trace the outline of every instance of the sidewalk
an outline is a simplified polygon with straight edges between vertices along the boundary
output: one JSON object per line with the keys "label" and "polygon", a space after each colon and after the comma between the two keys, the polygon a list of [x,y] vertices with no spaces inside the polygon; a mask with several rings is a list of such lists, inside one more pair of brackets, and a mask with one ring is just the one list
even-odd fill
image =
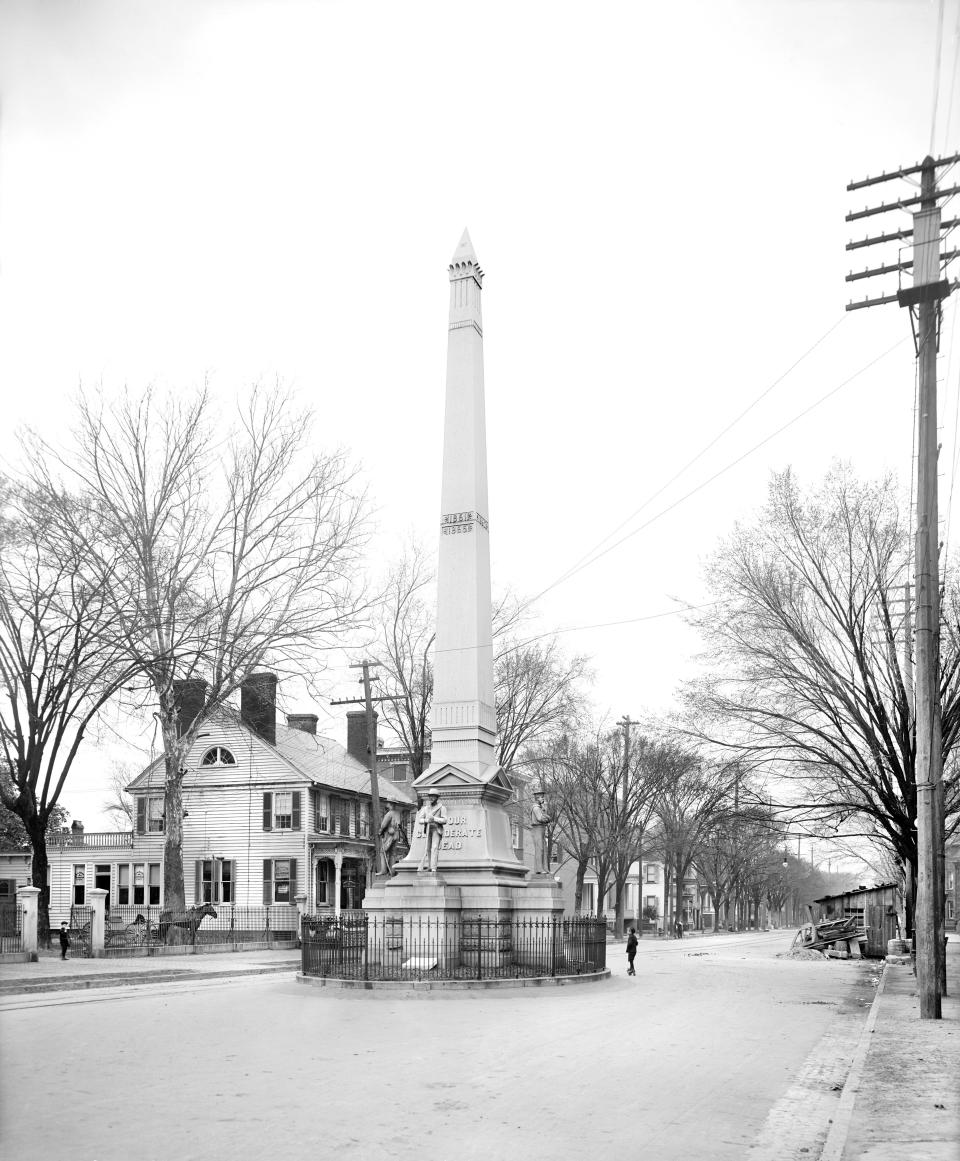
{"label": "sidewalk", "polygon": [[887,964],[840,1101],[840,1106],[819,1161],[956,1161],[960,1153],[960,943],[954,935],[947,944],[947,996],[942,999],[942,1020],[920,1020],[916,981],[910,966]]}
{"label": "sidewalk", "polygon": [[177,980],[183,981],[297,971],[301,963],[299,950],[265,950],[213,954],[168,955],[152,957],[124,957],[82,958],[61,960],[58,954],[41,953],[38,962],[0,964],[0,996],[42,992],[119,986]]}

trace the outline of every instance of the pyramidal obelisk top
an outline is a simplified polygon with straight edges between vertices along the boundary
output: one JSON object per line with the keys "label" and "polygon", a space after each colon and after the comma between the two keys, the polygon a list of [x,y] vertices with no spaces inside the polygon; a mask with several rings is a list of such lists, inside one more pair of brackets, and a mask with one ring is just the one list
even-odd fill
{"label": "pyramidal obelisk top", "polygon": [[491,621],[490,560],[481,294],[483,274],[468,231],[464,231],[449,266],[450,294],[442,472],[437,620],[431,729],[431,768],[423,777],[425,782],[449,765],[464,774],[473,782],[486,783],[500,774],[496,761],[497,730],[494,691]]}

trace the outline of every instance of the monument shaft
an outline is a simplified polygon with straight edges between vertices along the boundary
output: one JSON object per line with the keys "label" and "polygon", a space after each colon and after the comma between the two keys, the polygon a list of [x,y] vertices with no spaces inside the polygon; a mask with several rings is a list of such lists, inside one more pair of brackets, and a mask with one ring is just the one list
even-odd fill
{"label": "monument shaft", "polygon": [[450,293],[438,573],[438,595],[432,718],[432,767],[450,763],[480,779],[496,762],[496,724],[492,648],[489,532],[481,296],[483,275],[466,230],[449,267]]}

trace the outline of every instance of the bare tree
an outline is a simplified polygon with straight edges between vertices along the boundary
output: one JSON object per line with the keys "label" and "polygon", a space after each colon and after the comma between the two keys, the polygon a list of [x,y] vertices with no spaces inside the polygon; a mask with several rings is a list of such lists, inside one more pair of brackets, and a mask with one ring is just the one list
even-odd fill
{"label": "bare tree", "polygon": [[[4,696],[0,700],[0,803],[22,822],[32,848],[32,882],[40,888],[38,922],[44,945],[49,937],[48,830],[63,813],[57,804],[83,739],[99,711],[140,667],[125,651],[121,620],[103,589],[83,581],[83,559],[79,540],[52,536],[51,510],[46,497],[30,488],[3,480],[0,487],[0,685]],[[71,497],[60,493],[57,506],[71,512],[75,528],[89,531],[90,514]],[[105,568],[112,570],[113,558],[104,556]]]}
{"label": "bare tree", "polygon": [[432,617],[426,601],[433,595],[434,578],[422,547],[414,542],[409,551],[390,573],[383,602],[376,621],[377,641],[375,646],[380,674],[379,692],[387,699],[381,703],[381,713],[385,724],[396,736],[409,756],[413,778],[419,777],[424,771],[429,750],[428,716],[433,693],[433,674],[431,655],[435,634]]}
{"label": "bare tree", "polygon": [[[183,908],[182,793],[186,754],[205,717],[232,696],[252,672],[266,665],[281,673],[303,673],[314,662],[314,652],[342,640],[365,611],[365,597],[357,582],[365,538],[364,499],[343,453],[310,455],[310,416],[294,409],[286,395],[254,388],[233,427],[225,431],[204,390],[180,400],[158,400],[152,390],[104,403],[80,397],[74,446],[58,457],[58,470],[82,491],[97,520],[97,533],[84,539],[84,576],[122,622],[128,659],[143,672],[160,727],[165,767],[164,899],[169,908]],[[180,721],[176,681],[201,678],[207,685],[205,709],[187,730]],[[58,492],[49,453],[41,462],[38,478],[54,497]],[[78,533],[67,508],[59,516],[73,537]],[[107,569],[106,544],[115,556]]]}
{"label": "bare tree", "polygon": [[108,796],[102,805],[102,813],[109,817],[117,830],[133,830],[135,826],[135,809],[132,797],[127,793],[126,788],[139,771],[132,768],[129,763],[115,760],[111,765]]}
{"label": "bare tree", "polygon": [[591,738],[565,736],[538,755],[535,761],[537,779],[546,796],[549,812],[553,819],[549,834],[550,846],[556,845],[575,863],[574,910],[578,915],[582,911],[585,875],[591,863],[601,861],[597,876],[604,875],[598,886],[598,914],[606,887],[606,872],[600,857],[606,848],[606,802],[608,795],[608,769],[600,735]]}
{"label": "bare tree", "polygon": [[[518,769],[533,746],[548,746],[551,740],[576,726],[583,707],[582,685],[589,677],[587,659],[581,656],[565,657],[554,635],[546,634],[527,640],[517,638],[523,626],[529,623],[529,609],[509,593],[497,600],[492,611],[493,628],[495,693],[498,727],[498,762],[505,770]],[[415,543],[391,572],[387,585],[387,595],[377,622],[377,658],[381,671],[382,714],[385,723],[409,755],[414,778],[423,772],[430,746],[429,717],[433,691],[434,599],[435,579],[423,548]]]}
{"label": "bare tree", "polygon": [[583,686],[589,676],[587,658],[580,655],[565,657],[555,636],[529,641],[510,642],[500,633],[495,638],[495,692],[498,728],[498,762],[507,771],[519,766],[534,747],[548,744],[553,739],[576,727],[584,708]]}
{"label": "bare tree", "polygon": [[[890,479],[872,485],[856,480],[848,469],[838,465],[819,488],[804,496],[789,470],[772,478],[767,506],[751,525],[740,527],[720,546],[707,574],[721,612],[699,615],[696,621],[711,650],[713,674],[690,691],[690,704],[700,718],[694,734],[768,767],[779,781],[783,804],[802,810],[810,826],[843,836],[879,834],[916,880],[916,753],[910,689],[904,666],[904,583],[907,578],[908,532]],[[956,593],[947,586],[940,667],[945,770],[954,770],[953,752],[960,727],[960,655]],[[960,784],[948,775],[944,784],[948,835],[960,817]]]}
{"label": "bare tree", "polygon": [[674,893],[673,917],[678,918],[682,912],[684,880],[699,854],[707,838],[718,822],[729,814],[735,781],[740,771],[727,765],[709,763],[693,752],[676,747],[672,749],[662,764],[655,797],[659,841]]}

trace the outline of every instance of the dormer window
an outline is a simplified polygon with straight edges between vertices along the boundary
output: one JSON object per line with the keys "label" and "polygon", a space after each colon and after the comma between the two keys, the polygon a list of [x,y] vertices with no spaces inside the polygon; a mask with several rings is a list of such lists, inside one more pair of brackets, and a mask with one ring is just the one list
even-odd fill
{"label": "dormer window", "polygon": [[236,760],[229,750],[222,746],[213,746],[203,757],[200,764],[202,767],[215,766],[236,766]]}

